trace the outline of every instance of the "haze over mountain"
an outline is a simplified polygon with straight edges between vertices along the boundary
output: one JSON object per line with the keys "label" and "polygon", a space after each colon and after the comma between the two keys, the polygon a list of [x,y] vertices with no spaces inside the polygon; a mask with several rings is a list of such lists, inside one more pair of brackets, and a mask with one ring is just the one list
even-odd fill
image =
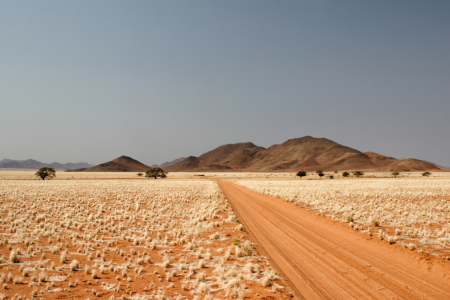
{"label": "haze over mountain", "polygon": [[0,168],[17,169],[38,169],[44,167],[50,167],[56,170],[68,170],[80,168],[88,168],[93,166],[85,162],[74,163],[70,163],[62,164],[57,162],[49,163],[45,163],[31,159],[25,160],[18,160],[4,159],[0,161]]}
{"label": "haze over mountain", "polygon": [[77,169],[68,172],[144,172],[150,168],[150,167],[130,157],[126,156],[122,156],[120,157],[108,162],[100,164],[94,167]]}
{"label": "haze over mountain", "polygon": [[336,170],[362,170],[385,171],[410,171],[443,170],[439,166],[423,161],[411,158],[398,159],[371,152],[364,153],[352,148],[344,146],[325,138],[306,137],[291,139],[279,145],[273,145],[267,148],[260,147],[250,143],[227,144],[205,153],[198,157],[191,156],[180,162],[164,169],[169,172],[182,171],[294,171],[303,170],[308,171],[321,170],[325,171]]}
{"label": "haze over mountain", "polygon": [[157,167],[165,168],[180,162],[184,160],[185,159],[187,158],[185,157],[180,157],[182,158],[178,158],[172,161],[169,161],[162,164],[158,166],[159,165],[154,165]]}

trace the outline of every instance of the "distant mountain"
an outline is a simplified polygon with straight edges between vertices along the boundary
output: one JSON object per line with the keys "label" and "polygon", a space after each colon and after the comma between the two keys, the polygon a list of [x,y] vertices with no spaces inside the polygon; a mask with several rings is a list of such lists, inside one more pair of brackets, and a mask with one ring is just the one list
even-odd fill
{"label": "distant mountain", "polygon": [[0,168],[23,169],[38,169],[44,167],[50,167],[56,170],[67,170],[79,168],[88,168],[93,166],[85,162],[75,163],[70,163],[62,164],[57,162],[49,163],[45,163],[37,161],[32,159],[24,160],[16,160],[4,159],[0,161]]}
{"label": "distant mountain", "polygon": [[397,159],[372,152],[363,153],[355,149],[341,145],[328,139],[306,136],[301,138],[291,139],[281,144],[265,148],[257,146],[250,142],[224,145],[205,153],[198,157],[191,156],[176,164],[169,166],[165,170],[169,172],[186,171],[294,171],[300,170],[311,171],[321,170],[325,171],[342,170],[404,171],[417,171],[442,170],[440,166],[412,158],[402,159]]}
{"label": "distant mountain", "polygon": [[186,160],[186,157],[182,157],[180,158],[179,158],[169,162],[166,162],[158,166],[157,165],[151,166],[154,167],[158,167],[165,168],[180,162],[184,160],[185,158]]}
{"label": "distant mountain", "polygon": [[76,169],[69,171],[70,172],[144,172],[150,168],[149,166],[145,165],[138,161],[132,158],[126,156],[122,156],[109,162],[104,163],[93,167]]}

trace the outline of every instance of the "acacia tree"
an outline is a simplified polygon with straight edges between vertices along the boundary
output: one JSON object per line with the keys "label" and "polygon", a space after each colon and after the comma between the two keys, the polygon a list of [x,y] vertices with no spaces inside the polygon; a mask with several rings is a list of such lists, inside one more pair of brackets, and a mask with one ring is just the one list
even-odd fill
{"label": "acacia tree", "polygon": [[42,180],[49,179],[56,177],[54,169],[49,167],[43,167],[39,169],[35,174],[36,177],[40,177]]}
{"label": "acacia tree", "polygon": [[401,173],[397,172],[394,172],[391,174],[395,177],[396,177]]}
{"label": "acacia tree", "polygon": [[150,169],[145,172],[145,177],[149,178],[151,177],[155,177],[153,178],[157,179],[157,177],[164,178],[168,177],[165,175],[167,174],[163,169],[159,167],[155,167]]}
{"label": "acacia tree", "polygon": [[344,176],[342,177],[348,177],[350,174],[349,173],[345,171],[345,173],[344,171],[342,175]]}
{"label": "acacia tree", "polygon": [[359,177],[364,175],[364,172],[358,171],[353,172],[354,175],[359,178]]}
{"label": "acacia tree", "polygon": [[295,175],[298,176],[301,178],[307,175],[308,174],[304,171],[300,171]]}
{"label": "acacia tree", "polygon": [[422,177],[423,176],[429,177],[432,173],[431,173],[427,171],[427,172],[422,173]]}
{"label": "acacia tree", "polygon": [[316,171],[316,172],[320,178],[324,176],[325,175],[322,170],[318,170],[320,171]]}

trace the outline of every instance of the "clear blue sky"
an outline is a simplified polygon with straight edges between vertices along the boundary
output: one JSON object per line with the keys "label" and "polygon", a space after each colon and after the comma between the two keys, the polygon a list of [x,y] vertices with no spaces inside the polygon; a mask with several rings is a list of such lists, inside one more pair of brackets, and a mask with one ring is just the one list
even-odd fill
{"label": "clear blue sky", "polygon": [[264,147],[307,135],[327,138],[362,151],[372,151],[397,158],[414,157],[450,166],[450,1],[191,1],[0,1],[0,159],[35,159],[46,162],[88,162],[96,165],[125,154],[148,164],[159,163],[183,156],[198,155],[224,144],[250,141]]}

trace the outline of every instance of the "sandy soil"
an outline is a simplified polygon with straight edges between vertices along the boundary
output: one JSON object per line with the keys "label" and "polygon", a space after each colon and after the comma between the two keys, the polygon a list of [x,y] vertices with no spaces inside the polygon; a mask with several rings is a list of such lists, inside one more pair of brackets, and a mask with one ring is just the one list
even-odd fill
{"label": "sandy soil", "polygon": [[342,180],[275,180],[271,179],[261,180],[233,180],[233,182],[259,193],[281,199],[314,213],[335,221],[347,223],[354,231],[361,231],[371,236],[376,236],[393,244],[397,243],[416,251],[421,254],[426,253],[450,260],[450,180],[445,178],[413,177],[415,178],[366,178]]}
{"label": "sandy soil", "polygon": [[251,235],[271,259],[272,263],[285,278],[289,280],[298,298],[303,299],[450,299],[450,266],[449,262],[427,255],[419,255],[397,245],[393,245],[353,231],[345,225],[314,215],[307,211],[279,199],[259,194],[232,183],[219,181],[219,186],[227,197],[237,215]]}
{"label": "sandy soil", "polygon": [[285,283],[270,266],[268,260],[254,252],[248,236],[215,183],[203,180],[52,180],[48,181],[28,180],[0,180],[0,299],[115,299],[159,300],[202,299],[290,299],[289,290],[284,288]]}

